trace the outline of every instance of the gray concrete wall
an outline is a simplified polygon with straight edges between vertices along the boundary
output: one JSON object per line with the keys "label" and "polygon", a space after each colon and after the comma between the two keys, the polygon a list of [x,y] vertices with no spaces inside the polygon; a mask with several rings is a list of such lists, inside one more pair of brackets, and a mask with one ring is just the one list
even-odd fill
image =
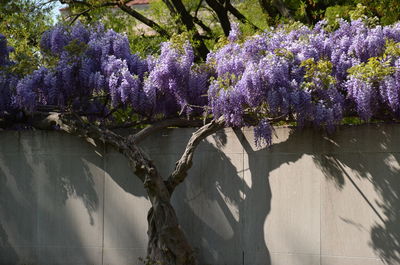
{"label": "gray concrete wall", "polygon": [[[277,128],[273,146],[267,149],[255,148],[252,130],[237,131],[227,130],[210,137],[200,145],[189,177],[178,189],[173,199],[180,221],[202,264],[257,265],[359,265],[400,264],[400,125],[373,125],[356,127],[343,127],[338,132],[328,136],[312,129],[299,132],[284,128]],[[97,143],[89,142],[58,132],[4,131],[0,133],[0,265],[24,264],[28,265],[127,265],[140,264],[138,258],[146,255],[147,230],[146,215],[150,206],[140,182],[129,171],[125,158],[113,150]],[[192,132],[189,128],[164,131],[144,142],[142,148],[149,152],[165,177],[171,171]]]}

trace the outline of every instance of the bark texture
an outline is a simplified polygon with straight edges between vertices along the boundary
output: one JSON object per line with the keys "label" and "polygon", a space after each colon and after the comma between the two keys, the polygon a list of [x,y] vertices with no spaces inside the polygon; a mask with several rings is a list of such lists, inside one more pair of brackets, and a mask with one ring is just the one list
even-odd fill
{"label": "bark texture", "polygon": [[153,198],[152,206],[148,213],[148,236],[149,238],[147,254],[149,259],[157,264],[170,265],[193,265],[197,264],[192,247],[191,247],[178,223],[177,217],[175,212],[169,201],[163,201],[158,198]]}

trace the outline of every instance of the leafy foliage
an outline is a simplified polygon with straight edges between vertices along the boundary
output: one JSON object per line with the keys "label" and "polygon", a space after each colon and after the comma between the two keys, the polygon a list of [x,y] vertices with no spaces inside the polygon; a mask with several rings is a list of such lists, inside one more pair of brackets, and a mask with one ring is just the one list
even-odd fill
{"label": "leafy foliage", "polygon": [[30,73],[38,67],[41,63],[41,58],[39,52],[39,43],[42,34],[52,25],[51,4],[45,4],[44,1],[22,0],[9,1],[8,0],[0,2],[0,32],[7,37],[9,43],[14,49],[14,53],[11,54],[11,58],[18,63],[14,65],[14,72],[22,75]]}
{"label": "leafy foliage", "polygon": [[105,29],[101,26],[87,27],[79,23],[72,27],[56,26],[42,36],[41,46],[45,55],[53,58],[54,64],[47,68],[43,67],[20,80],[11,98],[16,99],[6,106],[32,112],[43,106],[54,106],[64,111],[74,111],[104,125],[116,121],[127,122],[131,116],[135,119],[158,119],[181,116],[191,119],[206,116],[216,119],[223,116],[228,126],[238,127],[254,125],[257,144],[270,143],[271,133],[270,119],[278,117],[289,122],[294,121],[300,126],[310,125],[331,130],[346,117],[359,117],[365,121],[375,118],[400,119],[400,54],[399,50],[400,34],[400,24],[370,27],[362,19],[348,22],[341,20],[338,29],[334,31],[326,30],[326,21],[321,21],[312,29],[302,25],[279,28],[244,39],[235,24],[224,45],[209,54],[205,63],[194,63],[194,52],[185,35],[175,36],[171,42],[162,43],[160,55],[142,59],[137,55],[131,53],[127,36]]}

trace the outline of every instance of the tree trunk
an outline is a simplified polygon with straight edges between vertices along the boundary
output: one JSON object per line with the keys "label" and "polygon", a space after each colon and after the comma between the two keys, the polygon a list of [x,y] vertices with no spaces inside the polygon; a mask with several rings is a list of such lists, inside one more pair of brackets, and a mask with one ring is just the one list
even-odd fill
{"label": "tree trunk", "polygon": [[162,177],[157,171],[154,165],[149,165],[144,182],[144,186],[149,196],[152,206],[148,213],[148,244],[147,257],[150,264],[168,265],[196,265],[197,263],[192,248],[186,238],[179,224],[175,211],[170,202],[171,193],[168,189]]}
{"label": "tree trunk", "polygon": [[173,208],[169,202],[161,201],[157,200],[150,209],[148,213],[148,236],[149,240],[148,245],[148,259],[156,264],[169,265],[196,265],[196,260],[193,251],[178,223],[177,217]]}

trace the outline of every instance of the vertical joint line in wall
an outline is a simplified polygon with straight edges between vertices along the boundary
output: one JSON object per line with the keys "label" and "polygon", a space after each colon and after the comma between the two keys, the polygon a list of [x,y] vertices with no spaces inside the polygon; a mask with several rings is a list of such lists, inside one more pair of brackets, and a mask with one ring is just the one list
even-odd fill
{"label": "vertical joint line in wall", "polygon": [[320,184],[320,188],[319,195],[320,193],[319,200],[320,208],[319,217],[319,229],[320,229],[319,234],[320,240],[319,253],[319,264],[322,265],[322,221],[321,223],[322,217],[322,186],[323,182],[322,181],[322,177],[319,177]]}
{"label": "vertical joint line in wall", "polygon": [[[102,238],[101,255],[101,265],[104,265],[104,240],[105,214],[105,197],[106,173],[106,165],[104,156],[102,157],[103,163],[103,167],[104,171],[103,178],[103,198],[102,223]],[[106,154],[106,148],[105,150],[106,146],[105,143],[103,146],[105,147],[103,150],[104,154]]]}
{"label": "vertical joint line in wall", "polygon": [[[243,143],[246,139],[244,138],[246,137],[244,128],[242,128],[242,135],[241,133],[242,138],[240,142],[242,149],[242,178],[243,192],[244,194],[246,184],[245,179],[245,149],[243,145]],[[239,223],[240,221],[242,222],[242,226],[240,227],[241,231],[245,231],[245,213],[244,215],[246,205],[244,202],[245,197],[243,200],[242,207],[239,206]],[[240,239],[242,247],[243,248],[244,243],[245,243],[243,239],[243,233],[241,233]],[[244,248],[242,251],[242,265],[246,264],[245,263],[244,252]]]}

